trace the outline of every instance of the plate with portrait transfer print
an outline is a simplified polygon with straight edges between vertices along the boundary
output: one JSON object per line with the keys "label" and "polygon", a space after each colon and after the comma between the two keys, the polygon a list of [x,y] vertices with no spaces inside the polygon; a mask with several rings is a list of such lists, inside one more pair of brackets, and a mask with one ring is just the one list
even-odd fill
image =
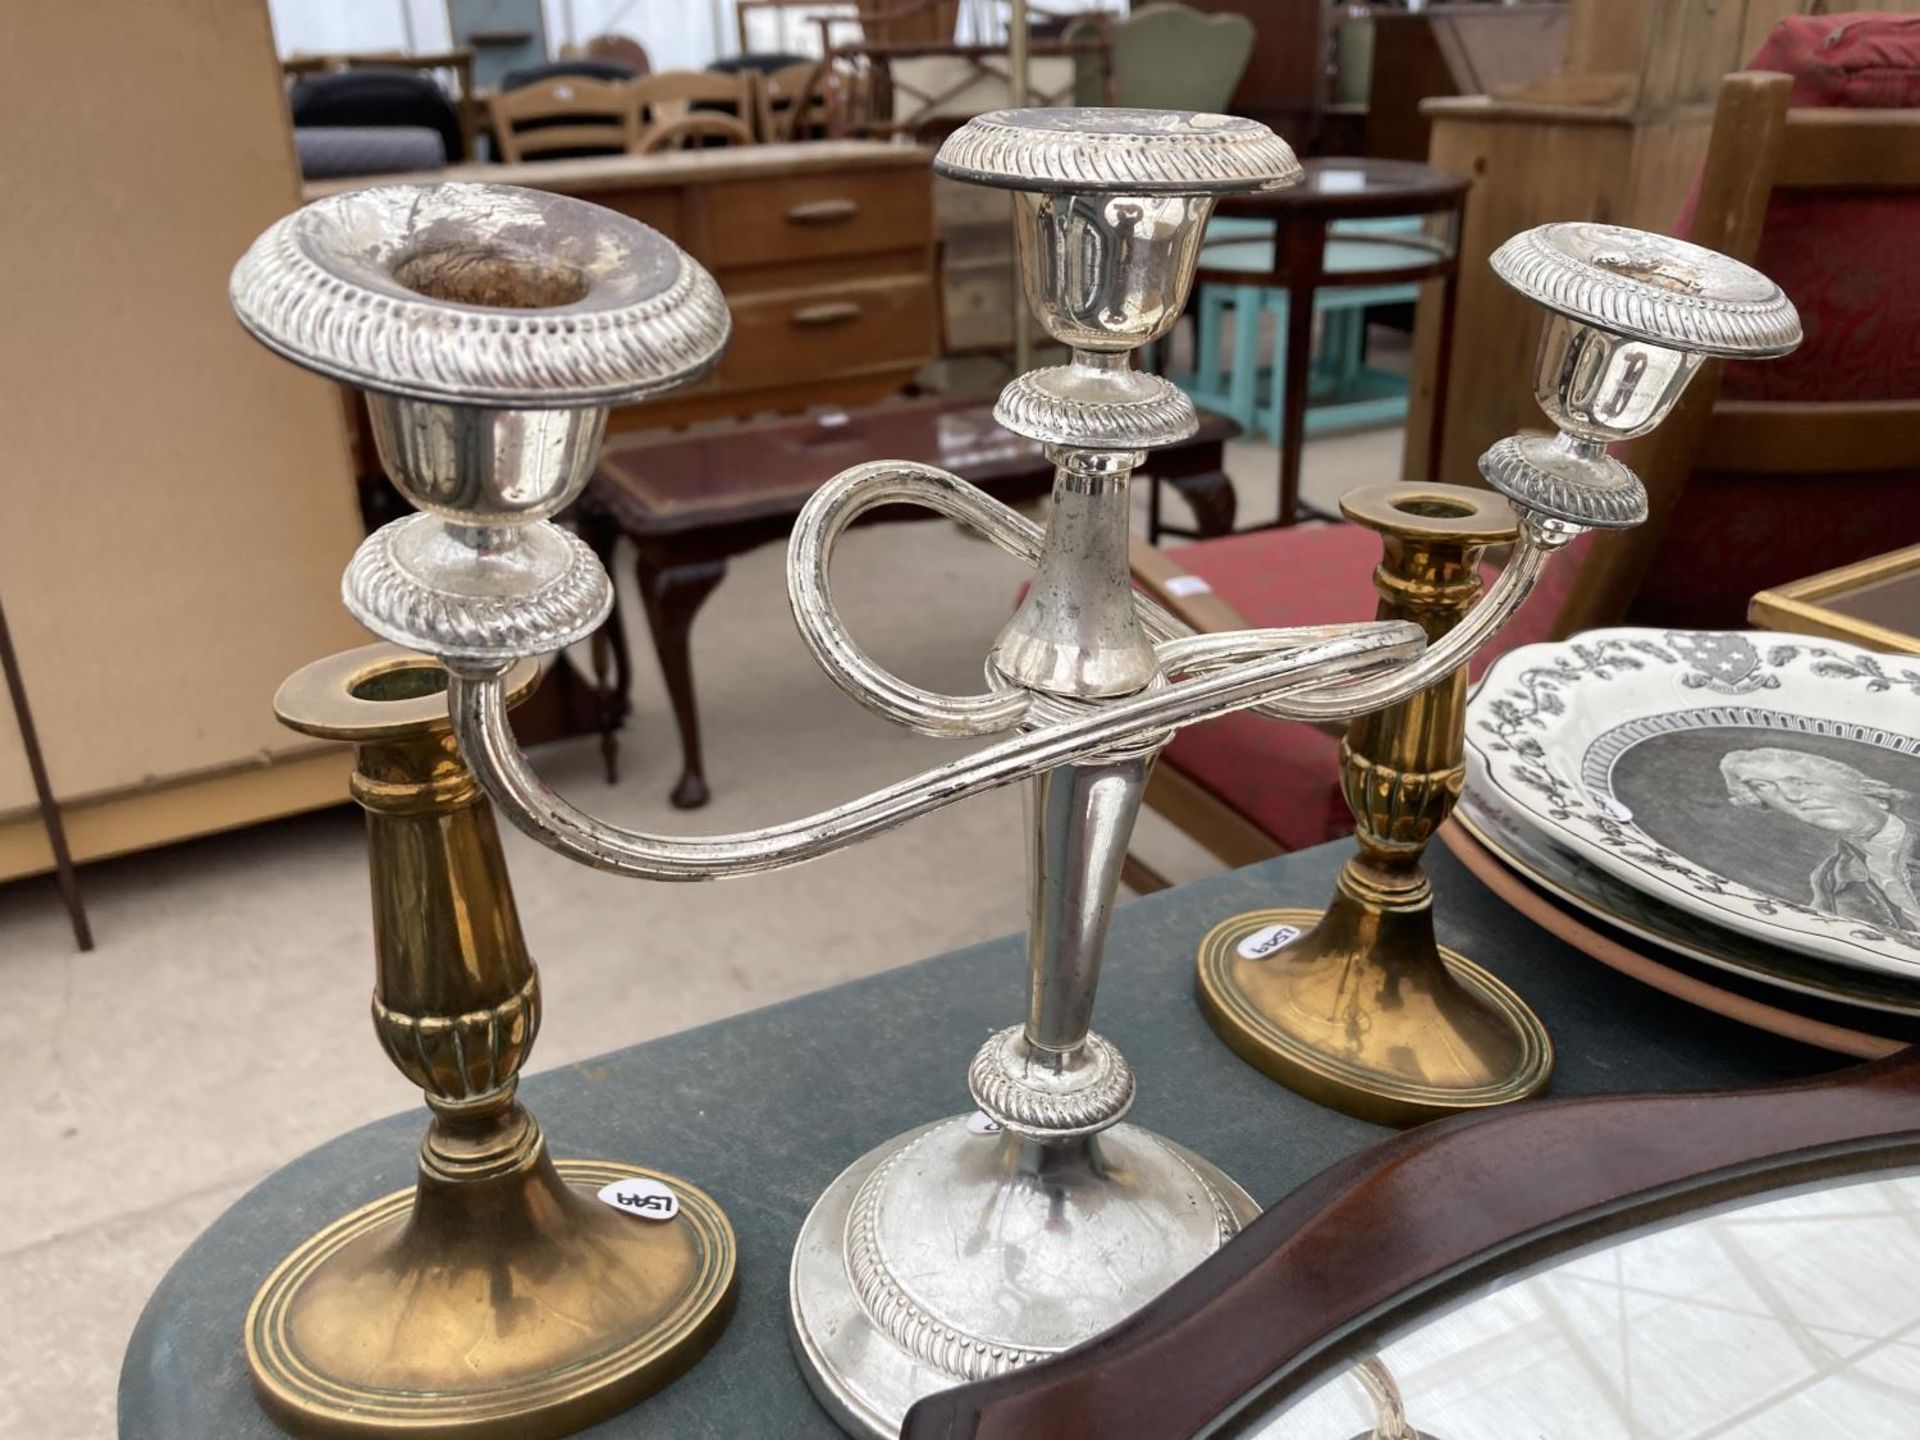
{"label": "plate with portrait transfer print", "polygon": [[1920,660],[1873,653],[1838,641],[1765,632],[1686,632],[1617,628],[1512,651],[1489,669],[1468,708],[1468,767],[1473,787],[1615,878],[1707,921],[1801,953],[1909,977],[1920,977]]}

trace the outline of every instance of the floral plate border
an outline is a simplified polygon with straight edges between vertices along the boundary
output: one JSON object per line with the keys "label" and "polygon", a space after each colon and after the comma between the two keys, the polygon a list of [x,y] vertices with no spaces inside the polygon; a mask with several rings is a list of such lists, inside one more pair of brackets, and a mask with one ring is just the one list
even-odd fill
{"label": "floral plate border", "polygon": [[[1906,729],[1817,714],[1819,705],[1787,704],[1807,684],[1828,686],[1855,706],[1867,696],[1902,694],[1920,704],[1920,666],[1839,642],[1805,640],[1764,632],[1691,632],[1620,628],[1593,631],[1567,642],[1522,647],[1494,662],[1470,703],[1466,729],[1473,786],[1504,797],[1523,820],[1612,875],[1651,896],[1774,945],[1900,976],[1920,976],[1920,934],[1884,928],[1767,894],[1709,869],[1647,836],[1612,804],[1606,785],[1588,786],[1629,743],[1659,730],[1703,723],[1795,729],[1857,738],[1901,750],[1920,751],[1920,708]],[[1589,742],[1580,756],[1556,755],[1552,744],[1578,706],[1601,704],[1606,685],[1650,666],[1674,670],[1681,690],[1702,692],[1698,720],[1633,715]],[[1604,742],[1609,752],[1588,767],[1587,756]]]}

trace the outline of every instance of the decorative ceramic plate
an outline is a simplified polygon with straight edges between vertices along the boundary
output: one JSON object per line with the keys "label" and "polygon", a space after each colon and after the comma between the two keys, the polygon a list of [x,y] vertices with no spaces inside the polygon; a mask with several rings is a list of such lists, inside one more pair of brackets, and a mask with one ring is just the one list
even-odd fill
{"label": "decorative ceramic plate", "polygon": [[1920,978],[1907,979],[1834,963],[1743,934],[1666,903],[1617,879],[1523,822],[1497,802],[1469,789],[1458,803],[1452,818],[1482,847],[1521,878],[1565,906],[1595,918],[1635,939],[1694,962],[1766,985],[1849,1005],[1920,1018]]}
{"label": "decorative ceramic plate", "polygon": [[1833,641],[1759,632],[1680,632],[1622,628],[1589,632],[1569,642],[1522,647],[1494,663],[1470,704],[1467,726],[1469,780],[1476,790],[1612,876],[1673,907],[1777,946],[1891,974],[1920,978],[1920,665]]}

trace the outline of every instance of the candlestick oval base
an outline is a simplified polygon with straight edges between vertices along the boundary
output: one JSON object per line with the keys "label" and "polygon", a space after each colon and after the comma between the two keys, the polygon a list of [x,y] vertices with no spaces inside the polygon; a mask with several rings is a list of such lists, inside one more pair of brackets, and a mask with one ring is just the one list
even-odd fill
{"label": "candlestick oval base", "polygon": [[961,1116],[920,1127],[869,1152],[835,1179],[809,1214],[796,1245],[790,1274],[790,1320],[795,1351],[814,1393],[844,1428],[861,1437],[896,1437],[910,1405],[927,1394],[1033,1363],[1090,1338],[1140,1308],[1213,1253],[1259,1212],[1250,1197],[1218,1168],[1176,1144],[1127,1123],[1073,1142],[1035,1142]]}
{"label": "candlestick oval base", "polygon": [[[423,1169],[419,1184],[374,1201],[318,1232],[281,1263],[254,1298],[245,1327],[247,1359],[263,1406],[297,1435],[537,1440],[565,1435],[619,1411],[676,1377],[702,1355],[723,1330],[734,1296],[737,1250],[731,1227],[712,1198],[682,1180],[635,1166],[596,1160],[550,1161],[542,1144],[527,1163],[503,1175],[448,1184]],[[631,1177],[665,1183],[679,1201],[678,1215],[663,1221],[622,1214],[594,1197],[600,1186]]]}
{"label": "candlestick oval base", "polygon": [[[1432,943],[1430,909],[1368,914],[1358,925],[1326,923],[1334,912],[1275,908],[1233,916],[1217,924],[1200,943],[1197,981],[1201,1009],[1222,1039],[1248,1063],[1313,1100],[1379,1124],[1403,1125],[1523,1099],[1545,1088],[1553,1066],[1552,1044],[1542,1022],[1509,987],[1468,958]],[[1334,910],[1344,922],[1356,918],[1337,898]]]}

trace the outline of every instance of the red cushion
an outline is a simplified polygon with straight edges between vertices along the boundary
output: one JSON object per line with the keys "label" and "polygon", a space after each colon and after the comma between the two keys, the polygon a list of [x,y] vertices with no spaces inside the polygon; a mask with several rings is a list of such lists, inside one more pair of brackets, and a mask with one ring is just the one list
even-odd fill
{"label": "red cushion", "polygon": [[[1261,829],[1286,850],[1303,848],[1349,834],[1354,826],[1337,785],[1340,740],[1310,725],[1278,722],[1239,712],[1181,731],[1162,759]],[[1171,553],[1180,564],[1240,610],[1255,627],[1276,627],[1364,620],[1375,616],[1379,599],[1371,580],[1382,550],[1379,535],[1362,527],[1344,524],[1252,532],[1202,542]],[[1546,637],[1579,557],[1561,556],[1512,623],[1472,667],[1476,675],[1500,650]]]}
{"label": "red cushion", "polygon": [[1795,107],[1920,108],[1920,17],[1890,13],[1851,13],[1823,16],[1793,16],[1775,23],[1748,68],[1789,74],[1794,79],[1790,102]]}

